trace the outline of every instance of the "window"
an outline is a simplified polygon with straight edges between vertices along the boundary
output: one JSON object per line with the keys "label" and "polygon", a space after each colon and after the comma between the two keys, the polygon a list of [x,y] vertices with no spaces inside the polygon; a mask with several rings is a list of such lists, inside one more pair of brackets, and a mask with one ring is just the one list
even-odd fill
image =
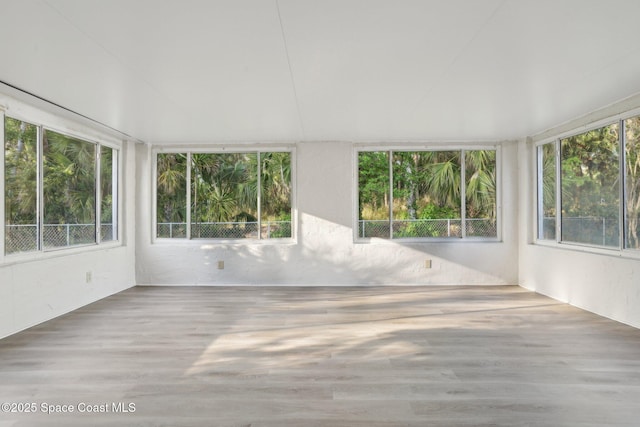
{"label": "window", "polygon": [[[538,239],[606,248],[629,249],[640,249],[639,235],[640,227],[640,117],[631,117],[594,129],[542,144],[537,147],[538,205]],[[556,209],[559,189],[561,189],[559,200],[560,211]],[[558,146],[560,156],[555,156]]]}
{"label": "window", "polygon": [[496,221],[497,215],[496,180],[496,150],[470,150],[464,151],[466,184],[464,188],[466,213],[465,224],[466,236],[483,237],[497,237]]}
{"label": "window", "polygon": [[537,153],[538,159],[538,175],[540,178],[538,182],[538,195],[540,202],[538,212],[538,239],[545,240],[556,240],[556,178],[557,174],[556,165],[556,142],[551,142],[538,147]]}
{"label": "window", "polygon": [[43,143],[43,248],[45,249],[83,244],[96,243],[96,148],[95,144],[44,129]]}
{"label": "window", "polygon": [[186,231],[187,211],[187,153],[158,153],[157,159],[157,237],[176,238],[184,238],[187,236]]}
{"label": "window", "polygon": [[4,122],[5,160],[4,176],[5,182],[5,254],[35,251],[39,249],[38,228],[38,145],[38,127],[29,123],[12,119],[7,117]]}
{"label": "window", "polygon": [[561,207],[562,211],[561,236],[562,241],[614,247],[619,247],[619,205],[620,201],[619,138],[619,127],[617,123],[566,138],[560,140],[561,154]]}
{"label": "window", "polygon": [[93,244],[105,241],[117,240],[117,168],[118,150],[64,134],[31,123],[5,116],[4,122],[5,168],[5,254],[40,251],[79,245]]}
{"label": "window", "polygon": [[389,160],[389,152],[358,152],[359,178],[359,225],[358,230],[360,237],[369,237],[388,238],[390,234],[390,187]]}
{"label": "window", "polygon": [[118,213],[117,209],[118,191],[118,183],[117,179],[118,173],[118,151],[110,147],[104,146],[100,146],[100,186],[101,190],[100,229],[101,242],[113,241],[117,240],[118,233],[117,224]]}
{"label": "window", "polygon": [[358,238],[468,238],[472,237],[497,238],[496,150],[410,151],[358,151]]}
{"label": "window", "polygon": [[205,153],[187,152],[183,153],[157,153],[156,236],[160,238],[221,239],[268,239],[292,237],[291,222],[291,152],[269,152]]}

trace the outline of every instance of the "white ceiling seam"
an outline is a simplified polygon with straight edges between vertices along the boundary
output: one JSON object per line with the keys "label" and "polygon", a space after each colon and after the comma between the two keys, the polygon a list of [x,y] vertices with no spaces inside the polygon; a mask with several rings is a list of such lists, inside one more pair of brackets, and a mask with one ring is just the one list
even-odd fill
{"label": "white ceiling seam", "polygon": [[533,135],[640,92],[640,56],[633,54],[640,30],[633,17],[640,15],[638,0],[275,0],[0,0],[0,80],[152,144],[235,141],[320,141],[511,140]]}
{"label": "white ceiling seam", "polygon": [[497,13],[502,7],[507,0],[501,0],[495,7],[491,13],[470,38],[466,44],[457,52],[450,62],[431,86],[417,104],[410,112],[411,114],[415,114],[415,112],[420,106],[427,99],[429,94],[433,89],[441,81],[443,77],[451,71],[462,55],[466,51],[471,47],[478,36],[487,26],[493,19]]}
{"label": "white ceiling seam", "polygon": [[[54,6],[50,0],[41,0],[52,10],[73,27],[77,31],[92,42],[94,44],[101,50],[131,72],[134,76],[146,85],[151,90],[161,97],[174,111],[179,111],[186,116],[188,113],[181,108],[177,102],[147,79],[145,74],[140,70],[133,67],[117,54],[112,51],[94,37],[93,37],[84,30],[71,19]],[[117,31],[116,27],[113,31]]]}
{"label": "white ceiling seam", "polygon": [[305,139],[305,131],[303,119],[300,108],[300,104],[297,90],[292,66],[288,47],[287,42],[286,31],[285,31],[280,10],[279,0],[275,0],[275,5],[277,10],[278,18],[279,23],[282,35],[283,44],[286,56],[290,77],[296,108],[298,121],[299,122],[301,139]]}

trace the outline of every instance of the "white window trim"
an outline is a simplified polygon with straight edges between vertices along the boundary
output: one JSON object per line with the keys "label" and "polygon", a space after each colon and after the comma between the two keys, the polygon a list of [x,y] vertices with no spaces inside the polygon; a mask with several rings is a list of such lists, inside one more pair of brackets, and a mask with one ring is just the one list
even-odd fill
{"label": "white window trim", "polygon": [[[353,237],[354,243],[363,244],[386,244],[409,243],[446,243],[461,244],[484,243],[499,243],[503,241],[502,173],[502,145],[497,143],[484,143],[480,144],[464,143],[445,144],[436,142],[423,142],[408,144],[388,144],[376,142],[377,143],[358,143],[353,145],[352,164],[352,185],[353,191],[352,195],[353,205],[352,211]],[[359,237],[359,182],[358,153],[362,152],[375,151],[393,152],[398,151],[476,151],[479,150],[496,150],[496,208],[497,220],[496,237],[464,236],[460,238],[424,237],[398,238],[367,238]],[[464,168],[461,177],[461,185],[465,186]],[[464,209],[465,200],[463,200],[460,209]],[[462,212],[463,220],[466,212]]]}
{"label": "white window trim", "polygon": [[[223,245],[241,246],[262,245],[286,245],[297,244],[298,215],[297,204],[297,197],[296,144],[236,142],[232,145],[222,144],[174,145],[156,146],[149,150],[149,158],[151,174],[151,204],[150,239],[152,245],[213,247]],[[288,152],[291,156],[291,237],[287,238],[255,239],[240,239],[190,238],[190,231],[190,167],[190,161],[187,161],[187,207],[186,211],[187,233],[186,238],[167,238],[157,237],[157,155],[163,153],[187,153],[189,160],[192,153],[264,153],[266,152]]]}
{"label": "white window trim", "polygon": [[[625,248],[626,220],[626,212],[624,208],[626,201],[625,187],[626,169],[624,162],[624,152],[622,144],[624,136],[624,128],[621,124],[627,119],[640,116],[640,107],[634,109],[602,118],[557,134],[538,139],[533,138],[532,151],[532,161],[534,173],[533,186],[534,201],[533,212],[534,223],[533,232],[533,244],[544,247],[610,256],[621,258],[640,259],[640,249]],[[585,244],[576,242],[563,241],[561,233],[561,150],[560,143],[564,139],[617,123],[620,124],[620,178],[622,179],[620,187],[620,204],[619,208],[620,214],[620,242],[619,247],[609,247]],[[542,202],[538,191],[539,181],[539,175],[538,148],[549,143],[555,143],[556,159],[556,233],[555,240],[539,238],[538,229],[540,206]]]}
{"label": "white window trim", "polygon": [[[126,140],[118,139],[115,132],[105,133],[91,126],[80,123],[33,106],[29,103],[4,94],[0,93],[0,133],[2,137],[3,145],[0,155],[0,190],[2,197],[0,204],[0,216],[2,223],[0,230],[0,266],[4,266],[84,253],[88,251],[101,251],[123,246],[122,224],[124,212],[124,203],[122,197],[124,172],[123,163]],[[114,190],[114,198],[117,204],[117,219],[116,234],[113,241],[99,242],[97,237],[100,224],[99,209],[100,199],[96,199],[96,242],[84,245],[77,245],[66,247],[42,248],[35,251],[10,254],[5,254],[5,205],[4,196],[5,192],[4,171],[5,162],[4,151],[4,127],[5,117],[28,122],[38,127],[39,131],[46,129],[88,142],[96,145],[96,160],[98,160],[100,146],[105,146],[116,150],[118,166],[117,183],[118,191]],[[96,197],[100,197],[99,179],[96,175]],[[99,175],[98,163],[96,163],[96,174]],[[40,181],[38,192],[42,191]],[[41,221],[40,211],[38,221]],[[42,157],[40,152],[37,157]]]}
{"label": "white window trim", "polygon": [[6,246],[5,237],[6,222],[5,209],[5,154],[4,139],[5,131],[4,127],[5,119],[5,108],[0,105],[0,135],[2,136],[3,146],[1,151],[0,149],[0,193],[3,197],[0,201],[0,217],[2,220],[2,227],[0,227],[0,265],[5,264],[5,244]]}

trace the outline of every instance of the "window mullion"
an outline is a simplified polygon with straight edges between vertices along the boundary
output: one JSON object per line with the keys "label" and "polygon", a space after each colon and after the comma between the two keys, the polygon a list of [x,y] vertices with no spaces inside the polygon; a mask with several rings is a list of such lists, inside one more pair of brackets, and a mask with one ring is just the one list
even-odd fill
{"label": "window mullion", "polygon": [[561,156],[562,152],[561,147],[561,143],[559,139],[555,139],[555,158],[556,178],[555,182],[556,188],[556,219],[555,228],[556,242],[559,243],[562,241],[562,172],[561,163],[562,159]]}
{"label": "window mullion", "polygon": [[622,250],[626,248],[627,244],[626,232],[628,219],[627,216],[627,211],[625,207],[627,203],[626,196],[627,175],[626,164],[626,140],[625,136],[626,132],[625,125],[625,120],[619,120],[619,149],[620,153],[619,158],[619,174],[621,181],[619,187],[619,236],[619,249]]}
{"label": "window mullion", "polygon": [[44,171],[44,152],[43,154],[44,146],[44,133],[43,126],[37,126],[37,142],[36,155],[37,159],[36,168],[37,176],[36,189],[37,195],[36,199],[37,215],[37,251],[44,251]]}
{"label": "window mullion", "polygon": [[261,206],[262,208],[261,197],[262,192],[261,190],[262,186],[261,179],[261,152],[257,150],[256,154],[257,160],[257,228],[258,240],[262,240],[262,232],[261,234],[262,226],[262,215]]}
{"label": "window mullion", "polygon": [[535,148],[536,164],[537,190],[537,230],[535,231],[536,239],[540,239],[544,234],[544,196],[543,192],[544,186],[544,179],[545,179],[543,166],[544,162],[544,145],[540,145]]}
{"label": "window mullion", "polygon": [[461,194],[461,238],[466,238],[467,225],[466,220],[466,159],[466,155],[465,150],[460,150],[460,172],[461,176],[460,180],[461,190],[460,188]]}
{"label": "window mullion", "polygon": [[191,230],[191,184],[192,180],[191,177],[192,167],[191,169],[192,161],[192,153],[187,151],[186,168],[186,186],[186,207],[185,218],[186,224],[185,228],[186,232],[186,237],[188,240],[192,239]]}
{"label": "window mullion", "polygon": [[5,160],[6,145],[4,128],[5,124],[4,108],[0,107],[0,133],[3,137],[3,149],[0,153],[0,176],[3,176],[0,180],[0,193],[3,194],[3,198],[0,202],[0,215],[3,221],[3,225],[0,231],[0,241],[2,245],[2,250],[0,250],[0,260],[2,260],[6,254],[6,242],[7,244],[6,235],[7,221],[5,201],[6,199],[5,179],[6,175],[5,168],[6,161]]}
{"label": "window mullion", "polygon": [[101,163],[102,159],[101,150],[101,145],[96,143],[95,150],[96,150],[95,157],[95,176],[94,174],[95,180],[95,217],[94,221],[95,225],[95,240],[96,244],[100,244],[102,240],[102,230],[101,232],[102,217],[101,212],[102,208],[101,169]]}
{"label": "window mullion", "polygon": [[120,215],[119,214],[120,202],[119,198],[120,194],[119,188],[121,180],[120,178],[121,150],[116,150],[112,149],[112,183],[111,181],[112,189],[112,201],[111,205],[112,209],[112,240],[116,241],[120,241],[119,230]]}
{"label": "window mullion", "polygon": [[394,200],[393,196],[394,190],[393,192],[394,186],[393,181],[394,177],[393,172],[393,157],[394,153],[392,149],[389,152],[389,239],[393,239],[393,224],[394,218],[393,214]]}

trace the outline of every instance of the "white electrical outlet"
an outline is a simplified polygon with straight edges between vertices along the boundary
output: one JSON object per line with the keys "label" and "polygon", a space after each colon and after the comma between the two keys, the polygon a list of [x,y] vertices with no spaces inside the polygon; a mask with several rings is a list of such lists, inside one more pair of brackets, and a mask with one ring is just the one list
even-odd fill
{"label": "white electrical outlet", "polygon": [[224,262],[223,260],[219,260],[217,264],[217,268],[221,270],[225,269],[224,268]]}
{"label": "white electrical outlet", "polygon": [[91,283],[92,281],[92,272],[87,270],[85,278],[87,284]]}
{"label": "white electrical outlet", "polygon": [[424,264],[425,268],[430,269],[432,268],[432,260],[430,259],[426,259]]}

